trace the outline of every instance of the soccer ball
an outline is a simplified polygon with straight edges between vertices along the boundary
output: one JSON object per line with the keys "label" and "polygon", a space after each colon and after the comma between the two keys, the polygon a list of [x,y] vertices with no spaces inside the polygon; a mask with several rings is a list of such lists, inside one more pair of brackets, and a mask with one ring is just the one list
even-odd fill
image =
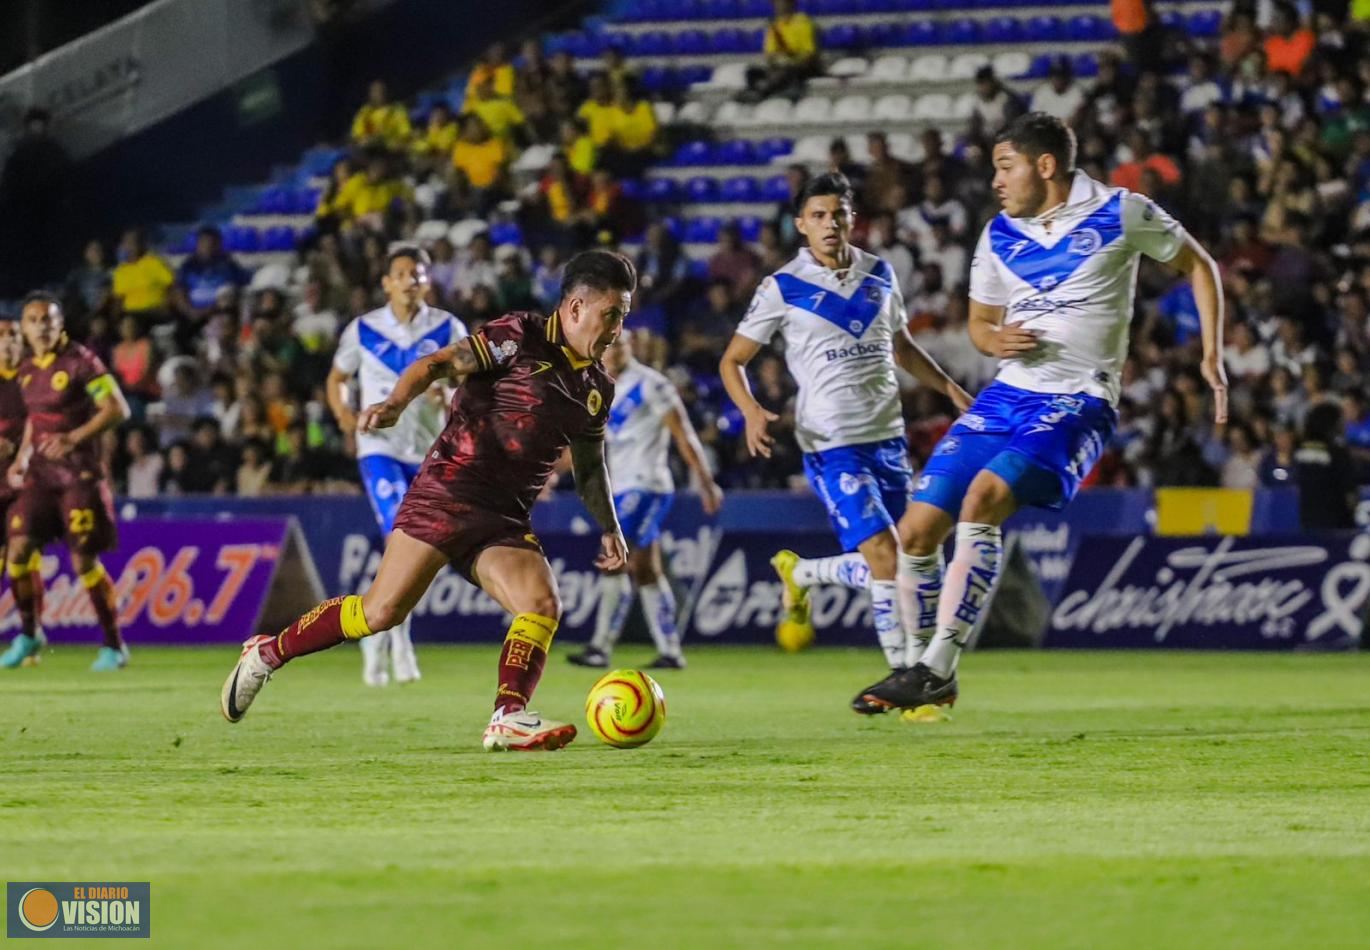
{"label": "soccer ball", "polygon": [[799,623],[783,618],[776,627],[775,634],[777,645],[786,652],[793,653],[799,652],[811,646],[815,638],[815,630],[811,623]]}
{"label": "soccer ball", "polygon": [[604,743],[617,748],[630,748],[644,745],[658,734],[665,722],[666,710],[664,695],[658,683],[645,673],[635,670],[615,670],[600,678],[590,689],[586,704],[586,714],[589,728]]}

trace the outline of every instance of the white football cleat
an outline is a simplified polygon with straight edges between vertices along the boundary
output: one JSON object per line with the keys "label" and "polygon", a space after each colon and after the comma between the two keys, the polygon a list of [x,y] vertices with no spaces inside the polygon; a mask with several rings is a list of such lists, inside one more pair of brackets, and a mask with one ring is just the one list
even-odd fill
{"label": "white football cleat", "polygon": [[383,687],[389,684],[388,659],[391,636],[389,631],[383,631],[360,639],[359,644],[363,659],[363,672],[362,676],[364,684],[371,687]]}
{"label": "white football cleat", "polygon": [[549,751],[559,749],[573,741],[577,734],[575,725],[543,719],[538,713],[527,710],[505,712],[502,707],[494,713],[483,735],[483,746],[486,751]]}
{"label": "white football cleat", "polygon": [[274,671],[261,656],[260,645],[274,638],[267,635],[256,635],[245,641],[239,660],[225,682],[221,694],[221,712],[229,722],[235,723],[241,720],[261,689],[270,679]]}
{"label": "white football cleat", "polygon": [[398,684],[407,684],[417,682],[421,677],[413,644],[410,636],[409,617],[390,630],[390,650],[394,679]]}

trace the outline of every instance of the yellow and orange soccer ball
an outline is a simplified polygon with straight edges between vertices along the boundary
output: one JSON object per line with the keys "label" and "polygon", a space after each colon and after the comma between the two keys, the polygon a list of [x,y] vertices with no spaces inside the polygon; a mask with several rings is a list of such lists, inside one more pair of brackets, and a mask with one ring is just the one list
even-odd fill
{"label": "yellow and orange soccer ball", "polygon": [[586,715],[589,728],[604,743],[617,748],[632,748],[646,744],[658,734],[665,723],[666,707],[664,695],[658,683],[645,673],[637,670],[615,670],[600,678],[590,689],[586,704]]}

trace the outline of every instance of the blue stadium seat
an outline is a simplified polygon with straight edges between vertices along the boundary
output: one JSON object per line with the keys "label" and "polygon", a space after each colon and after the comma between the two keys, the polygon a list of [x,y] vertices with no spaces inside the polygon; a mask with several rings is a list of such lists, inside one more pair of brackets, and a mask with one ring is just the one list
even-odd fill
{"label": "blue stadium seat", "polygon": [[289,193],[285,188],[277,186],[268,186],[261,191],[252,207],[252,212],[258,214],[283,214],[288,213],[289,202],[290,198]]}
{"label": "blue stadium seat", "polygon": [[890,47],[901,45],[901,27],[894,23],[878,23],[867,26],[865,32],[865,46],[870,49]]}
{"label": "blue stadium seat", "polygon": [[911,46],[918,46],[933,45],[939,42],[937,27],[932,23],[920,20],[905,27],[900,37],[900,45]]}
{"label": "blue stadium seat", "polygon": [[1058,17],[1039,16],[1032,18],[1025,23],[1022,33],[1023,40],[1029,42],[1054,42],[1059,41],[1063,38],[1064,30],[1063,25]]}
{"label": "blue stadium seat", "polygon": [[288,213],[295,214],[311,214],[317,209],[322,193],[320,189],[304,188],[295,190],[291,196],[291,203]]}
{"label": "blue stadium seat", "polygon": [[717,242],[722,225],[721,219],[714,217],[695,218],[686,223],[684,240],[689,243],[713,243]]}
{"label": "blue stadium seat", "polygon": [[647,196],[648,184],[640,179],[627,179],[620,182],[621,193],[624,198],[633,201],[641,201]]}
{"label": "blue stadium seat", "polygon": [[1050,54],[1039,54],[1033,58],[1031,66],[1026,74],[1026,78],[1045,78],[1049,73],[1054,57]]}
{"label": "blue stadium seat", "polygon": [[743,0],[738,5],[738,16],[749,18],[766,18],[772,15],[772,5],[771,0]]}
{"label": "blue stadium seat", "polygon": [[790,195],[788,182],[785,175],[776,175],[763,182],[761,194],[763,201],[790,202]]}
{"label": "blue stadium seat", "polygon": [[677,80],[673,71],[668,68],[656,66],[652,66],[643,70],[639,78],[639,86],[643,92],[653,95],[659,95],[675,87]]}
{"label": "blue stadium seat", "polygon": [[794,140],[786,138],[770,138],[756,144],[756,163],[761,164],[768,163],[779,157],[788,155],[794,150]]}
{"label": "blue stadium seat", "polygon": [[296,245],[296,234],[290,227],[278,226],[266,230],[262,236],[261,245],[262,250],[272,252],[285,252],[294,250]]}
{"label": "blue stadium seat", "polygon": [[848,50],[860,47],[863,39],[861,30],[855,26],[844,24],[825,29],[821,33],[821,41],[823,48]]}
{"label": "blue stadium seat", "polygon": [[683,166],[692,166],[709,164],[711,160],[711,150],[709,144],[703,141],[696,141],[682,144],[677,149],[672,159],[672,164]]}
{"label": "blue stadium seat", "polygon": [[655,203],[673,203],[679,200],[679,188],[676,180],[663,178],[650,180],[647,186],[645,196],[646,200]]}
{"label": "blue stadium seat", "polygon": [[1098,76],[1099,64],[1097,55],[1093,53],[1082,53],[1073,58],[1072,67],[1076,77],[1086,78]]}
{"label": "blue stadium seat", "polygon": [[173,254],[189,254],[194,252],[198,241],[195,229],[187,229],[173,242],[169,243],[166,247],[167,252]]}
{"label": "blue stadium seat", "polygon": [[675,52],[684,55],[700,55],[710,52],[709,36],[700,30],[692,29],[675,34],[673,46]]}
{"label": "blue stadium seat", "polygon": [[1184,16],[1180,11],[1172,10],[1168,10],[1160,14],[1160,22],[1167,30],[1180,31],[1184,30],[1186,26]]}
{"label": "blue stadium seat", "polygon": [[664,228],[671,236],[677,240],[682,240],[684,233],[684,229],[680,219],[673,216],[667,216],[660,219],[660,222]]}
{"label": "blue stadium seat", "polygon": [[1222,18],[1222,12],[1217,10],[1200,10],[1191,15],[1188,20],[1188,32],[1193,36],[1201,38],[1208,38],[1218,36],[1221,30]]}
{"label": "blue stadium seat", "polygon": [[976,43],[979,39],[980,28],[978,22],[965,18],[952,21],[944,25],[942,32],[943,42],[961,45]]}
{"label": "blue stadium seat", "polygon": [[696,281],[703,282],[707,280],[709,275],[709,268],[707,260],[691,260],[688,267],[688,271],[689,277]]}
{"label": "blue stadium seat", "polygon": [[1106,32],[1104,27],[1105,21],[1100,17],[1092,15],[1079,15],[1070,19],[1066,26],[1066,39],[1074,41],[1088,41],[1104,39]]}
{"label": "blue stadium seat", "polygon": [[715,149],[713,157],[714,163],[722,165],[747,165],[756,163],[757,159],[755,145],[747,140],[731,140],[720,143]]}
{"label": "blue stadium seat", "polygon": [[736,219],[734,223],[738,226],[742,239],[747,242],[754,242],[759,240],[763,224],[760,218],[753,216],[747,216]]}
{"label": "blue stadium seat", "polygon": [[707,20],[717,20],[734,19],[737,15],[735,11],[736,3],[732,0],[699,0],[697,5],[700,12],[700,18]]}
{"label": "blue stadium seat", "polygon": [[985,43],[1008,43],[1017,42],[1020,37],[1020,26],[1019,21],[1011,17],[995,17],[984,24],[982,35]]}
{"label": "blue stadium seat", "polygon": [[513,222],[497,222],[490,226],[488,233],[491,243],[495,245],[522,244],[522,233],[518,224]]}
{"label": "blue stadium seat", "polygon": [[747,35],[747,45],[746,52],[761,53],[764,47],[765,29],[756,29]]}
{"label": "blue stadium seat", "polygon": [[224,246],[225,250],[235,253],[251,253],[256,252],[260,249],[261,241],[257,229],[245,226],[231,226],[223,230]]}
{"label": "blue stadium seat", "polygon": [[711,38],[711,52],[722,53],[738,53],[747,52],[749,43],[747,34],[739,29],[731,28],[715,32]]}
{"label": "blue stadium seat", "polygon": [[759,200],[759,189],[754,178],[748,177],[736,177],[725,180],[719,190],[719,199],[728,202],[754,202]]}
{"label": "blue stadium seat", "polygon": [[689,201],[699,203],[716,201],[718,197],[718,182],[715,178],[701,176],[689,180],[685,186],[685,199]]}
{"label": "blue stadium seat", "polygon": [[647,56],[661,56],[670,54],[674,46],[673,38],[670,34],[663,31],[651,31],[639,35],[637,39],[637,54]]}

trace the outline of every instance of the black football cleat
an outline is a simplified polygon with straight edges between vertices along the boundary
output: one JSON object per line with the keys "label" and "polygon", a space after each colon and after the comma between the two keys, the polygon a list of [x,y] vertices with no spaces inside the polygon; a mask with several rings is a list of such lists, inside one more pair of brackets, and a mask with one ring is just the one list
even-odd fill
{"label": "black football cleat", "polygon": [[923,664],[919,664],[878,684],[861,698],[877,705],[882,705],[887,709],[915,709],[922,706],[953,706],[959,695],[959,689],[954,671],[948,678],[939,677]]}
{"label": "black football cleat", "polygon": [[610,659],[608,654],[592,646],[588,646],[581,652],[567,655],[568,662],[578,666],[599,669],[608,669]]}
{"label": "black football cleat", "polygon": [[645,668],[655,670],[669,670],[671,669],[682,670],[686,668],[686,662],[682,656],[674,656],[659,655]]}
{"label": "black football cleat", "polygon": [[851,702],[851,707],[853,711],[861,715],[876,715],[885,713],[894,707],[882,701],[882,697],[891,689],[894,681],[905,672],[903,668],[892,670],[886,677],[858,693]]}

